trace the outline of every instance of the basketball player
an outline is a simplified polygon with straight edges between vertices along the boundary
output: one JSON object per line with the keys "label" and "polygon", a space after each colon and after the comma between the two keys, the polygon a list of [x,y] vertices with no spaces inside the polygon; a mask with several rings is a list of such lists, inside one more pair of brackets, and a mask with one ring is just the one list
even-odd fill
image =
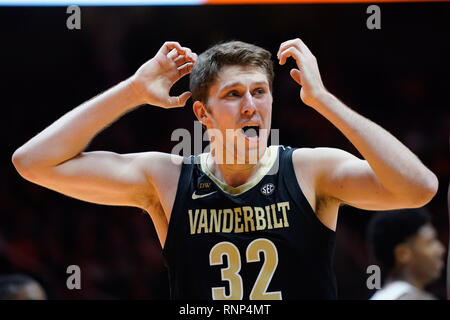
{"label": "basketball player", "polygon": [[369,225],[368,231],[370,242],[375,257],[381,265],[381,272],[387,275],[382,289],[378,290],[371,298],[371,300],[436,300],[435,296],[425,291],[425,287],[440,276],[444,263],[443,259],[445,251],[444,247],[437,237],[437,233],[430,221],[430,216],[426,210],[412,209],[386,213],[380,213],[376,215]]}
{"label": "basketball player", "polygon": [[[376,210],[423,206],[432,199],[438,188],[437,178],[412,152],[384,129],[345,106],[323,86],[315,57],[299,38],[281,43],[276,57],[282,66],[290,56],[295,59],[298,68],[292,69],[290,75],[301,86],[300,97],[303,102],[324,116],[350,140],[365,159],[360,159],[344,151],[331,148],[293,148],[281,146],[267,146],[267,132],[271,128],[273,68],[270,53],[260,47],[237,41],[215,45],[199,56],[176,42],[166,42],[152,59],[141,66],[133,76],[69,112],[18,149],[13,156],[13,162],[19,173],[27,180],[75,198],[100,204],[134,206],[148,211],[157,231],[169,272],[172,299],[335,299],[337,295],[332,265],[338,209],[343,203],[363,209]],[[211,152],[183,159],[179,156],[157,152],[119,154],[103,151],[83,152],[93,137],[122,115],[143,104],[166,108],[183,107],[192,94],[194,114],[211,134]],[[190,91],[177,96],[169,96],[169,91],[175,82],[190,73]],[[249,161],[251,152],[256,153],[256,161]],[[234,133],[226,139],[228,129]]]}

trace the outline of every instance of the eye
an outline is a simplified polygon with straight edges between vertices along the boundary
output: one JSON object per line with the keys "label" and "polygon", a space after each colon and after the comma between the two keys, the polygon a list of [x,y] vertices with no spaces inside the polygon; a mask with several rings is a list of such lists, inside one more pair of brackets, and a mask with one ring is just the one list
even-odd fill
{"label": "eye", "polygon": [[240,96],[238,91],[234,90],[233,90],[229,92],[228,92],[226,96],[229,97],[238,97]]}
{"label": "eye", "polygon": [[253,91],[255,95],[261,95],[265,93],[267,91],[263,88],[258,88]]}

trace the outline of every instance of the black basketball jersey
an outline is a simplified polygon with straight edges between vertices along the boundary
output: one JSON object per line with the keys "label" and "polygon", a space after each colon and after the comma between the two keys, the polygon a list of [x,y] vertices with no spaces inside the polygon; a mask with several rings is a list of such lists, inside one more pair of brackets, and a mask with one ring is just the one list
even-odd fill
{"label": "black basketball jersey", "polygon": [[260,175],[253,178],[243,185],[236,188],[228,186],[213,176],[206,165],[206,154],[190,157],[188,163],[183,162],[163,253],[169,273],[171,299],[243,299],[248,300],[275,299],[336,299],[336,284],[332,265],[335,243],[335,232],[324,226],[316,216],[301,190],[296,178],[292,161],[293,148],[281,146],[270,146],[264,155],[265,163],[260,170]]}

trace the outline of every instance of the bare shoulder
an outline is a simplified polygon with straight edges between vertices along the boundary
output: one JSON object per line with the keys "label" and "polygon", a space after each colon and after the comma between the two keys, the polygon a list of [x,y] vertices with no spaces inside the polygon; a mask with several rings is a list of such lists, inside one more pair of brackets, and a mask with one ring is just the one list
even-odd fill
{"label": "bare shoulder", "polygon": [[150,183],[152,188],[154,188],[164,208],[170,211],[172,203],[174,200],[183,161],[184,158],[180,156],[161,152],[146,152],[138,155],[136,159],[136,163],[139,168],[145,175]]}
{"label": "bare shoulder", "polygon": [[312,177],[314,175],[318,173],[319,166],[322,162],[334,157],[337,149],[321,147],[317,148],[301,148],[295,149],[292,155],[292,159],[294,168],[296,172],[301,171],[308,174]]}
{"label": "bare shoulder", "polygon": [[299,148],[293,151],[293,157],[294,165],[297,164],[302,165],[306,165],[312,161],[323,160],[325,161],[328,160],[332,161],[336,159],[340,159],[354,156],[346,151],[340,149],[328,147],[317,147],[315,148]]}
{"label": "bare shoulder", "polygon": [[159,152],[151,151],[153,152],[146,152],[129,155],[134,157],[137,165],[146,174],[149,179],[154,180],[169,179],[174,176],[178,178],[181,168],[183,160],[183,157],[167,153]]}
{"label": "bare shoulder", "polygon": [[336,171],[336,169],[344,163],[354,164],[354,161],[361,162],[361,159],[346,151],[337,148],[321,147],[315,148],[302,148],[296,149],[293,153],[293,164],[296,171],[299,170],[307,171],[309,175],[314,176],[314,179],[320,179],[324,174],[329,175]]}
{"label": "bare shoulder", "polygon": [[317,147],[319,148],[299,148],[293,151],[292,159],[297,181],[302,191],[319,220],[327,227],[332,230],[336,230],[337,217],[339,202],[335,199],[322,193],[320,189],[319,182],[322,174],[326,172],[325,167],[333,165],[338,158],[346,157],[346,152],[335,148]]}
{"label": "bare shoulder", "polygon": [[316,148],[298,148],[293,151],[292,156],[292,160],[295,168],[298,165],[307,165],[312,160],[313,160],[316,155]]}
{"label": "bare shoulder", "polygon": [[316,193],[322,196],[328,193],[321,192],[324,181],[327,183],[330,181],[335,180],[344,170],[351,169],[355,170],[360,169],[364,161],[358,158],[349,152],[337,148],[319,147],[317,148],[302,148],[296,149],[293,153],[293,164],[297,175],[301,175],[313,185]]}
{"label": "bare shoulder", "polygon": [[[169,221],[176,194],[183,161],[184,158],[180,156],[161,152],[146,152],[138,155],[137,160],[137,164],[146,176],[149,182],[150,191],[152,199],[158,199],[159,204],[162,208],[168,221]],[[150,207],[155,207],[155,202],[153,201],[149,201]],[[153,210],[152,208],[148,208],[147,211]]]}

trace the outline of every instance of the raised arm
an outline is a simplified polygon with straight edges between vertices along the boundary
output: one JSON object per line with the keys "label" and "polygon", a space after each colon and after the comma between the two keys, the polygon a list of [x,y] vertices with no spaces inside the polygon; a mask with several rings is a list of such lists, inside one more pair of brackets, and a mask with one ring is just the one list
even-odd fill
{"label": "raised arm", "polygon": [[[321,79],[316,59],[303,42],[299,38],[282,43],[277,56],[282,66],[289,56],[296,60],[298,69],[291,69],[291,76],[301,87],[300,96],[303,102],[320,113],[342,132],[363,156],[364,160],[358,158],[344,151],[330,148],[317,148],[303,154],[314,161],[315,178],[313,182],[318,197],[327,197],[334,198],[343,203],[369,210],[383,210],[407,207],[417,207],[422,206],[429,202],[437,191],[438,181],[435,175],[403,144],[383,128],[352,110],[325,89]],[[301,162],[300,157],[296,159]]]}
{"label": "raised arm", "polygon": [[151,184],[153,176],[173,164],[170,160],[170,156],[154,152],[122,155],[111,152],[83,152],[95,135],[125,113],[142,104],[147,104],[167,108],[184,106],[191,93],[186,92],[177,97],[169,97],[169,91],[173,84],[192,70],[192,66],[196,59],[196,55],[176,42],[166,42],[152,59],[148,61],[130,78],[70,111],[15,151],[12,158],[13,163],[19,173],[27,180],[62,193],[83,200],[103,204],[136,206],[146,209],[149,199],[155,191]]}

